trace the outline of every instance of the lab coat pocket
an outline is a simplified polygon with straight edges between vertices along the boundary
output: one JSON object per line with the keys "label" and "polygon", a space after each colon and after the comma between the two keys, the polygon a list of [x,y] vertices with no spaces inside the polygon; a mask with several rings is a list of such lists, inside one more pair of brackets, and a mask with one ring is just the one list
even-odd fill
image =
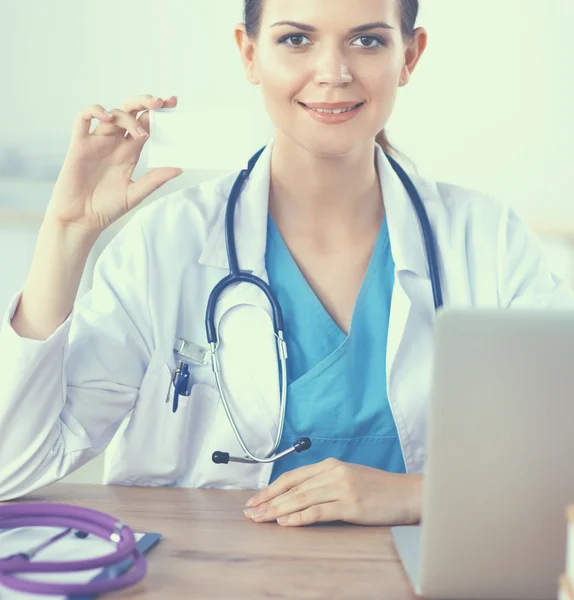
{"label": "lab coat pocket", "polygon": [[208,387],[203,384],[193,383],[190,397],[180,396],[177,412],[173,413],[173,387],[171,387],[168,403],[166,397],[171,382],[172,372],[167,363],[160,363],[149,367],[143,382],[132,414],[114,448],[114,456],[109,459],[110,466],[109,483],[158,486],[181,485],[181,481],[192,467],[201,439],[209,425],[217,405],[213,397],[202,392],[202,388]]}

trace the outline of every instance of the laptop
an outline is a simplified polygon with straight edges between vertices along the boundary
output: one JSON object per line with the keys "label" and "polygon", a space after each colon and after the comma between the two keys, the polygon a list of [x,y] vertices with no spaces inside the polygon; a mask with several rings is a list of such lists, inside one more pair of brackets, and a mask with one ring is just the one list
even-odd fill
{"label": "laptop", "polygon": [[421,527],[392,527],[394,543],[417,594],[429,599],[454,600],[548,600],[557,598],[559,575],[565,571],[567,535],[566,506],[574,502],[574,310],[445,310],[437,317],[433,376],[428,427],[428,458],[426,462]]}

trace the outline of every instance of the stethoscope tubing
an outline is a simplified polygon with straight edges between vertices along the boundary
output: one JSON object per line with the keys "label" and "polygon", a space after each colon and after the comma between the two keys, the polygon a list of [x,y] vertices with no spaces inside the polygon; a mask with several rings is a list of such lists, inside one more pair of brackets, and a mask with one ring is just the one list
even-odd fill
{"label": "stethoscope tubing", "polygon": [[[260,278],[240,269],[235,238],[235,210],[245,184],[265,147],[263,147],[249,160],[247,169],[242,170],[234,182],[227,202],[225,227],[227,255],[230,273],[217,284],[212,291],[208,301],[205,320],[206,332],[212,355],[212,367],[215,374],[218,390],[227,416],[237,439],[246,454],[246,458],[231,458],[234,462],[257,463],[270,463],[295,451],[299,452],[308,448],[312,442],[307,438],[302,438],[291,448],[274,456],[282,436],[286,405],[286,364],[287,352],[283,337],[284,326],[281,308],[269,285]],[[281,390],[280,424],[273,448],[264,458],[258,457],[249,451],[239,431],[227,401],[221,376],[221,370],[217,354],[219,341],[215,320],[215,314],[218,300],[226,288],[241,283],[248,283],[257,286],[266,296],[272,308],[274,333],[278,340],[277,351],[280,364]],[[435,312],[444,306],[436,244],[429,218],[419,193],[411,179],[397,161],[387,154],[385,155],[406,189],[417,215],[426,251]],[[215,452],[213,456],[214,462],[228,462],[230,456],[226,453]],[[219,460],[223,454],[225,459]]]}
{"label": "stethoscope tubing", "polygon": [[433,299],[436,311],[443,307],[443,299],[441,282],[436,247],[436,243],[428,215],[419,193],[411,179],[398,162],[386,153],[386,156],[394,170],[400,179],[407,191],[417,214],[426,250],[430,279],[433,292]]}
{"label": "stethoscope tubing", "polygon": [[[12,529],[22,527],[59,527],[86,532],[116,544],[116,551],[97,558],[74,561],[33,561],[24,553],[6,558],[0,560],[0,584],[17,591],[35,594],[62,595],[98,594],[121,589],[135,584],[145,576],[147,569],[146,560],[137,548],[134,534],[128,526],[111,516],[101,512],[76,506],[45,503],[29,503],[0,506],[0,529]],[[117,566],[127,559],[134,561],[131,568],[116,578],[82,583],[51,583],[22,579],[17,575],[28,573],[59,573],[83,571]]]}

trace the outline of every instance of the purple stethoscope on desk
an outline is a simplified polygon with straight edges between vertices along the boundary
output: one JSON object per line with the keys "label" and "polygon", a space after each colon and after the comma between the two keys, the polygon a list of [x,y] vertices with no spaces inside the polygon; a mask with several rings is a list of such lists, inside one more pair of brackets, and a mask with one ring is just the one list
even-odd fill
{"label": "purple stethoscope on desk", "polygon": [[[230,424],[241,447],[246,454],[244,458],[230,456],[227,452],[214,452],[212,456],[213,462],[223,464],[234,462],[253,464],[274,462],[293,452],[301,452],[311,447],[311,440],[307,438],[299,438],[291,448],[275,455],[282,436],[285,415],[287,386],[287,373],[286,369],[287,349],[283,335],[283,317],[280,305],[268,284],[248,271],[242,271],[239,266],[234,231],[235,209],[243,187],[265,147],[255,154],[249,161],[247,169],[241,171],[233,186],[227,203],[225,229],[228,261],[230,274],[223,278],[211,292],[208,302],[205,320],[207,338],[210,348],[211,362],[221,400]],[[221,370],[217,351],[219,342],[215,319],[216,306],[221,293],[228,287],[240,283],[247,283],[257,286],[266,296],[272,307],[274,331],[277,344],[277,356],[280,367],[280,420],[274,447],[266,457],[257,457],[249,451],[239,431],[228,404],[221,379]],[[416,187],[408,175],[392,157],[386,154],[388,160],[407,191],[418,218],[425,246],[435,308],[437,312],[443,305],[443,298],[436,245],[428,215]],[[192,384],[188,364],[180,360],[172,378],[173,392],[173,413],[177,411],[180,396],[190,396]],[[165,401],[169,401],[171,384]]]}
{"label": "purple stethoscope on desk", "polygon": [[[105,513],[75,506],[45,503],[16,504],[0,505],[0,529],[13,529],[21,527],[62,527],[66,529],[39,545],[15,555],[0,559],[0,585],[22,592],[45,595],[96,595],[128,587],[138,582],[145,576],[147,568],[145,559],[137,547],[133,532],[126,524]],[[77,530],[76,537],[86,537],[89,533],[116,544],[116,549],[108,555],[92,559],[66,562],[31,561],[40,551],[72,532]],[[20,575],[44,573],[67,573],[118,566],[127,559],[132,562],[131,568],[114,579],[103,579],[82,584],[72,583],[48,583],[23,579]]]}

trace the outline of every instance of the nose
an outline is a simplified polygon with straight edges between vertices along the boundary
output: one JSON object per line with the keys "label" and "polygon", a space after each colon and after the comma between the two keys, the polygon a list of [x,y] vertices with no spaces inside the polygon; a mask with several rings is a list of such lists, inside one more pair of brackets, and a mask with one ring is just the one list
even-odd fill
{"label": "nose", "polygon": [[344,53],[339,49],[325,49],[325,51],[321,52],[318,58],[316,69],[315,80],[318,85],[327,85],[335,87],[345,86],[349,84],[354,80],[350,70]]}

